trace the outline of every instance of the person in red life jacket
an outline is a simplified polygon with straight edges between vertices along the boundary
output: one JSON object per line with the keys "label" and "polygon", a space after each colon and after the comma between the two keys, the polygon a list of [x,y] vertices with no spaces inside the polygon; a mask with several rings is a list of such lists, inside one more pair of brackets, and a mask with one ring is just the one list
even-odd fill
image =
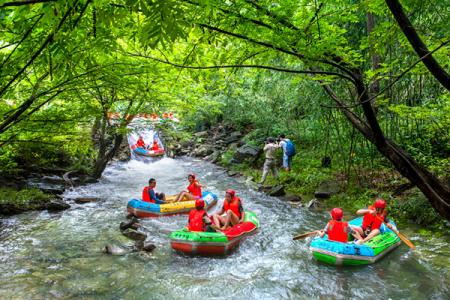
{"label": "person in red life jacket", "polygon": [[168,113],[166,112],[163,113],[163,118],[166,119],[168,119]]}
{"label": "person in red life jacket", "polygon": [[153,143],[151,150],[156,151],[160,150],[162,148],[160,148],[157,140],[155,139],[154,138]]}
{"label": "person in red life jacket", "polygon": [[212,224],[210,218],[205,210],[204,211],[205,203],[203,199],[197,199],[195,203],[196,208],[190,211],[189,216],[187,229],[191,231],[197,231],[216,232],[219,228]]}
{"label": "person in red life jacket", "polygon": [[356,244],[361,244],[369,240],[379,234],[381,225],[385,222],[388,228],[392,229],[394,227],[388,223],[386,208],[386,202],[382,199],[377,199],[372,206],[370,206],[366,209],[361,209],[357,211],[357,215],[364,215],[361,227],[357,226],[352,226],[352,235],[357,239]]}
{"label": "person in red life jacket", "polygon": [[332,220],[328,222],[324,230],[319,231],[319,236],[322,238],[326,233],[328,236],[328,240],[333,241],[341,242],[345,243],[348,242],[348,235],[351,231],[347,222],[342,222],[343,214],[343,210],[340,208],[333,208],[330,213]]}
{"label": "person in red life jacket", "polygon": [[172,119],[173,119],[173,113],[171,111],[169,114],[169,118]]}
{"label": "person in red life jacket", "polygon": [[235,191],[231,189],[226,190],[225,198],[223,204],[222,210],[218,214],[213,215],[213,220],[214,224],[222,230],[224,230],[231,226],[241,223],[244,219],[244,212],[243,208],[242,203],[239,197],[237,197]]}
{"label": "person in red life jacket", "polygon": [[200,199],[202,196],[202,189],[200,188],[205,187],[199,183],[196,179],[195,175],[193,174],[189,174],[188,176],[188,180],[190,183],[186,190],[179,193],[176,198],[175,201],[176,202],[180,201],[181,199],[186,198],[186,200],[193,200]]}
{"label": "person in red life jacket", "polygon": [[147,202],[159,204],[164,204],[166,199],[165,198],[165,194],[163,193],[156,193],[155,190],[156,184],[156,180],[152,177],[149,181],[149,185],[144,188],[142,192],[142,201]]}
{"label": "person in red life jacket", "polygon": [[138,140],[136,144],[136,146],[140,148],[144,148],[145,150],[146,146],[146,145],[142,136],[139,136]]}

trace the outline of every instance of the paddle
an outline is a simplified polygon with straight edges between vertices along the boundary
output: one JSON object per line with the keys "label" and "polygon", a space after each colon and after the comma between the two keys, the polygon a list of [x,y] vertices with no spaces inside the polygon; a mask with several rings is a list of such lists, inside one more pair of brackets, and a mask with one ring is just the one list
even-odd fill
{"label": "paddle", "polygon": [[[409,239],[398,231],[396,229],[392,228],[391,230],[408,246],[413,250],[415,249],[415,247]],[[387,225],[389,223],[387,223],[379,217],[375,215],[375,216],[378,220],[383,222],[383,223]]]}
{"label": "paddle", "polygon": [[293,236],[293,240],[296,240],[305,238],[311,236],[313,236],[320,232],[320,230],[315,230],[315,231],[304,233],[300,235],[298,235],[294,237]]}

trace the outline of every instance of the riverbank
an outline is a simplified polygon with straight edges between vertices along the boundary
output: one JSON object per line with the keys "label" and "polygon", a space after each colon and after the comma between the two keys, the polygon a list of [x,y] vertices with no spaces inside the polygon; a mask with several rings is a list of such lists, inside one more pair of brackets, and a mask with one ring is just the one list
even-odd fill
{"label": "riverbank", "polygon": [[[270,175],[266,182],[266,188],[260,189],[270,195],[277,196],[282,200],[301,200],[301,205],[314,208],[330,209],[337,206],[342,207],[349,218],[360,208],[369,206],[377,197],[385,199],[388,203],[390,216],[400,224],[417,224],[437,232],[450,229],[450,225],[436,213],[426,198],[418,189],[414,187],[395,170],[382,161],[368,167],[362,162],[356,164],[357,158],[350,156],[347,162],[335,162],[330,156],[327,163],[323,154],[317,152],[316,147],[295,140],[297,147],[297,154],[293,159],[292,172],[285,172],[281,170],[281,150],[278,154],[278,160],[280,164],[280,177],[278,181]],[[163,130],[169,151],[173,157],[185,155],[201,158],[225,168],[230,177],[244,177],[244,181],[257,190],[257,183],[261,177],[264,159],[262,151],[264,137],[255,136],[251,128],[239,130],[230,125],[218,124],[204,131],[192,133],[184,132],[175,134]]]}

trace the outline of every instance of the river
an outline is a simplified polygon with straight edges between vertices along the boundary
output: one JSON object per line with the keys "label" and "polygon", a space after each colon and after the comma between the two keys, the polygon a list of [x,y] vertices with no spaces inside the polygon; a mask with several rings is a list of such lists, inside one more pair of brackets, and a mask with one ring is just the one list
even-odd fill
{"label": "river", "polygon": [[[75,188],[65,193],[65,197],[99,197],[101,201],[84,204],[72,204],[72,208],[61,213],[32,212],[1,219],[4,227],[0,236],[0,299],[201,299],[309,299],[313,298],[328,299],[450,299],[450,261],[449,236],[429,238],[420,235],[417,228],[400,228],[418,247],[413,253],[404,244],[377,263],[369,266],[339,268],[315,262],[308,248],[308,241],[293,241],[292,237],[297,233],[322,228],[328,220],[328,212],[299,208],[249,189],[241,180],[228,177],[223,169],[200,160],[164,158],[149,164],[133,161],[109,165],[98,183]],[[261,229],[257,234],[244,240],[235,252],[224,258],[190,257],[176,253],[170,247],[167,232],[186,226],[186,215],[147,219],[141,222],[148,230],[149,238],[157,247],[153,253],[132,253],[122,256],[110,256],[101,252],[106,244],[133,245],[119,230],[119,223],[125,219],[127,200],[138,196],[150,177],[157,178],[157,190],[172,194],[187,187],[186,175],[192,172],[197,174],[200,182],[219,196],[219,203],[213,210],[219,210],[226,188],[234,188],[243,201],[245,208],[255,211],[261,219]]]}

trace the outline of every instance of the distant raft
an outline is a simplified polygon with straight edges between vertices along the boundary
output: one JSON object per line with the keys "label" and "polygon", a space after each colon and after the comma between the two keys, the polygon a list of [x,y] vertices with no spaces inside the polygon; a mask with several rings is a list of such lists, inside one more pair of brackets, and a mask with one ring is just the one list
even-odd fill
{"label": "distant raft", "polygon": [[154,150],[150,150],[139,147],[136,147],[136,145],[134,145],[131,147],[133,152],[138,155],[152,157],[163,156],[165,153],[164,149]]}
{"label": "distant raft", "polygon": [[[315,259],[324,263],[342,266],[357,265],[364,265],[374,263],[380,259],[385,255],[400,245],[401,241],[397,235],[383,224],[380,229],[381,233],[362,245],[358,245],[352,242],[346,243],[331,241],[328,240],[326,235],[322,238],[316,238],[312,240],[310,248]],[[349,222],[349,225],[361,226],[362,222],[362,216],[361,218],[357,218]],[[391,224],[395,225],[392,221]]]}
{"label": "distant raft", "polygon": [[[139,218],[145,218],[179,214],[188,213],[191,209],[195,208],[195,200],[175,202],[171,202],[163,204],[158,204],[147,202],[145,202],[140,199],[133,199],[128,202],[127,207],[127,211],[131,214]],[[209,208],[216,204],[217,200],[217,196],[210,192],[206,191],[202,193],[202,198],[205,202],[205,208]],[[175,196],[169,196],[166,198],[170,201]]]}
{"label": "distant raft", "polygon": [[250,211],[245,211],[244,222],[241,223],[227,229],[222,232],[198,232],[190,231],[186,228],[170,233],[171,247],[175,250],[186,254],[195,255],[212,256],[225,255],[229,254],[234,249],[238,246],[243,238],[256,232],[259,228],[260,224],[256,214]]}

